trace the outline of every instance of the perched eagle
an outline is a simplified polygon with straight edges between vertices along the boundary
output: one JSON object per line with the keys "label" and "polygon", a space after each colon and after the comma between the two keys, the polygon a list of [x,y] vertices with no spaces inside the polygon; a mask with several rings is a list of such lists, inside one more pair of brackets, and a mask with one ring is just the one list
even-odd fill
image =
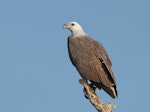
{"label": "perched eagle", "polygon": [[69,29],[71,32],[71,36],[68,37],[68,50],[71,62],[76,68],[83,79],[88,80],[95,86],[100,89],[102,89],[101,88],[113,98],[116,98],[117,96],[116,83],[115,78],[113,74],[111,66],[112,66],[112,64],[106,51],[102,45],[102,44],[88,36],[83,30],[81,26],[76,22],[69,22],[71,23],[64,24],[64,26],[62,27]]}

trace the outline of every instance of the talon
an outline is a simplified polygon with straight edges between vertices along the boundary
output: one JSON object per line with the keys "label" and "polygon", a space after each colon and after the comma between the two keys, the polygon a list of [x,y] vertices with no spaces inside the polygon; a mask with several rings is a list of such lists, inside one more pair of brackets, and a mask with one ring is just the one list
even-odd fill
{"label": "talon", "polygon": [[95,85],[91,83],[90,86],[93,90],[95,92],[97,88],[98,87],[93,86]]}
{"label": "talon", "polygon": [[[85,88],[84,86],[83,93],[86,99],[89,99],[89,97]],[[95,92],[97,88],[98,87],[94,86],[92,83],[88,85],[92,88],[90,89],[93,89],[94,93],[97,94]]]}
{"label": "talon", "polygon": [[83,92],[86,99],[89,99],[89,97],[88,97],[86,89],[84,87]]}

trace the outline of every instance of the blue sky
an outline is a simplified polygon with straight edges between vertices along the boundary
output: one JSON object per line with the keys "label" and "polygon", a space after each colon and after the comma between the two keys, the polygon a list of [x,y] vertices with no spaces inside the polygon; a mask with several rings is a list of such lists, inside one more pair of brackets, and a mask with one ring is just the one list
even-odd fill
{"label": "blue sky", "polygon": [[1,0],[0,3],[0,112],[57,112],[61,111],[66,112],[77,112],[81,111],[88,112],[96,111],[91,105],[88,100],[85,99],[82,92],[83,88],[77,81],[81,78],[76,70],[70,62],[67,50],[67,38],[70,33],[68,30],[63,30],[62,25],[71,21],[77,21],[82,25],[86,33],[103,44],[108,52],[113,64],[113,69],[117,82],[118,98],[114,100],[108,96],[105,92],[97,90],[98,95],[105,103],[112,102],[118,106],[113,112],[134,112],[149,111],[150,89],[149,75],[150,51],[150,0],[127,0],[123,1],[117,0],[110,1],[98,0],[77,0],[73,1],[69,0],[42,0]]}

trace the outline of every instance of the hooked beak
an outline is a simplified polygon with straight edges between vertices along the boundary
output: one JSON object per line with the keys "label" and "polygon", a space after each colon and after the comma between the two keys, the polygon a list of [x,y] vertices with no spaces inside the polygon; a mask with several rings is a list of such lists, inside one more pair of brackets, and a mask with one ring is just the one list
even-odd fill
{"label": "hooked beak", "polygon": [[65,24],[63,25],[63,29],[68,28],[67,26],[69,25]]}

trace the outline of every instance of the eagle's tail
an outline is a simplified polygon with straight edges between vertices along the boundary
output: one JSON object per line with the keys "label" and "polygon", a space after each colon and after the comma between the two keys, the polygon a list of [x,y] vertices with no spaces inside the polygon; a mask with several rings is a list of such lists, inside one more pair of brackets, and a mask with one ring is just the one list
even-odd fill
{"label": "eagle's tail", "polygon": [[105,87],[107,86],[103,87],[100,87],[113,98],[116,98],[118,96],[116,88],[116,86],[110,87]]}
{"label": "eagle's tail", "polygon": [[118,96],[116,88],[116,85],[115,85],[111,87],[103,86],[105,85],[92,81],[91,81],[97,88],[101,89],[101,88],[108,94],[113,98],[116,98]]}

